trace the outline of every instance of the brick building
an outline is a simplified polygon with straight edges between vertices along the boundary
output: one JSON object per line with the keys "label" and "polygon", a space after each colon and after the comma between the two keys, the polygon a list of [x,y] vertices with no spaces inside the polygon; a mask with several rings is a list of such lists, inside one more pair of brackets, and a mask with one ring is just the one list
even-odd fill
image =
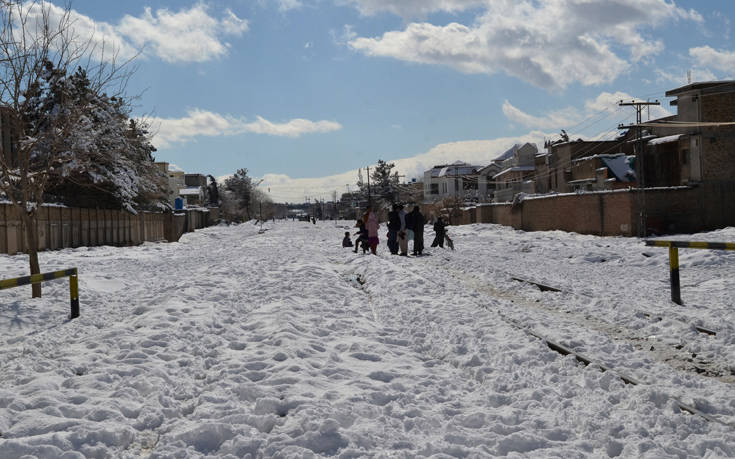
{"label": "brick building", "polygon": [[582,158],[604,155],[614,155],[618,154],[631,155],[633,146],[624,139],[610,141],[569,141],[547,144],[548,154],[548,186],[550,191],[562,193],[575,191],[575,183],[569,184],[576,180],[588,179],[593,182],[597,179],[594,172],[587,177],[573,176],[573,164]]}
{"label": "brick building", "polygon": [[673,127],[654,127],[655,130],[663,135],[680,135],[678,148],[681,163],[688,166],[686,180],[693,183],[722,181],[731,183],[735,178],[735,125],[713,125],[707,123],[722,123],[735,122],[735,80],[694,83],[665,92],[667,97],[677,97],[670,105],[677,107],[676,119]]}

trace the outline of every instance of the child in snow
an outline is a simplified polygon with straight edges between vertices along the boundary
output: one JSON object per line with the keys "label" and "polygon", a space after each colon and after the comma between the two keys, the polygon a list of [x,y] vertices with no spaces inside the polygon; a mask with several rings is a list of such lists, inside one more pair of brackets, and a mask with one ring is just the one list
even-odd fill
{"label": "child in snow", "polygon": [[344,238],[342,242],[342,247],[351,247],[354,245],[353,244],[350,238],[350,232],[345,232],[345,234]]}
{"label": "child in snow", "polygon": [[356,227],[358,228],[358,231],[354,234],[359,236],[358,237],[355,242],[355,246],[354,253],[357,253],[358,247],[362,248],[364,254],[366,253],[369,247],[368,238],[368,231],[366,226],[362,219],[357,219]]}

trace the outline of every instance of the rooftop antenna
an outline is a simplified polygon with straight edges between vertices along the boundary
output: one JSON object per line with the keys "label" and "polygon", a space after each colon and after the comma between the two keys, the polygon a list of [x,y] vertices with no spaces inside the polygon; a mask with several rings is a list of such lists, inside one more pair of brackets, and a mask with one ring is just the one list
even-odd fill
{"label": "rooftop antenna", "polygon": [[690,68],[687,72],[687,84],[691,84],[692,82],[692,72]]}

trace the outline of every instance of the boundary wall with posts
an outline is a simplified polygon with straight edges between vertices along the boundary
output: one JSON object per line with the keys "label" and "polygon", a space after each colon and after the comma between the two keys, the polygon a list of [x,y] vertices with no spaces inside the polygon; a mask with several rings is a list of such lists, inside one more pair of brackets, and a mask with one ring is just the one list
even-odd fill
{"label": "boundary wall with posts", "polygon": [[[50,205],[41,207],[38,214],[38,232],[39,250],[53,250],[86,246],[99,246],[103,245],[120,246],[138,245],[146,241],[164,241],[177,242],[183,233],[208,226],[218,219],[218,209],[199,209],[187,210],[179,214],[167,213],[139,212],[137,216],[121,210],[72,208]],[[10,254],[25,253],[27,245],[26,232],[20,217],[19,210],[10,204],[0,204],[0,253]]]}

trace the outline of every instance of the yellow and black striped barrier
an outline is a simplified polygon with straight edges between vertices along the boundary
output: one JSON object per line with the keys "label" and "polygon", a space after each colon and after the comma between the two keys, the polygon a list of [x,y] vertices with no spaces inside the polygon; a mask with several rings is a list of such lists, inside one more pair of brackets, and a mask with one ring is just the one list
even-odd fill
{"label": "yellow and black striped barrier", "polygon": [[719,250],[735,250],[735,243],[721,242],[682,241],[660,240],[645,240],[647,246],[668,247],[669,251],[671,297],[672,301],[680,305],[682,304],[680,289],[679,265],[678,248],[689,248]]}
{"label": "yellow and black striped barrier", "polygon": [[69,277],[70,297],[71,310],[70,319],[79,317],[78,281],[78,275],[77,268],[69,268],[69,269],[20,277],[4,280],[0,280],[0,290],[8,289],[25,285],[35,284],[65,277]]}

